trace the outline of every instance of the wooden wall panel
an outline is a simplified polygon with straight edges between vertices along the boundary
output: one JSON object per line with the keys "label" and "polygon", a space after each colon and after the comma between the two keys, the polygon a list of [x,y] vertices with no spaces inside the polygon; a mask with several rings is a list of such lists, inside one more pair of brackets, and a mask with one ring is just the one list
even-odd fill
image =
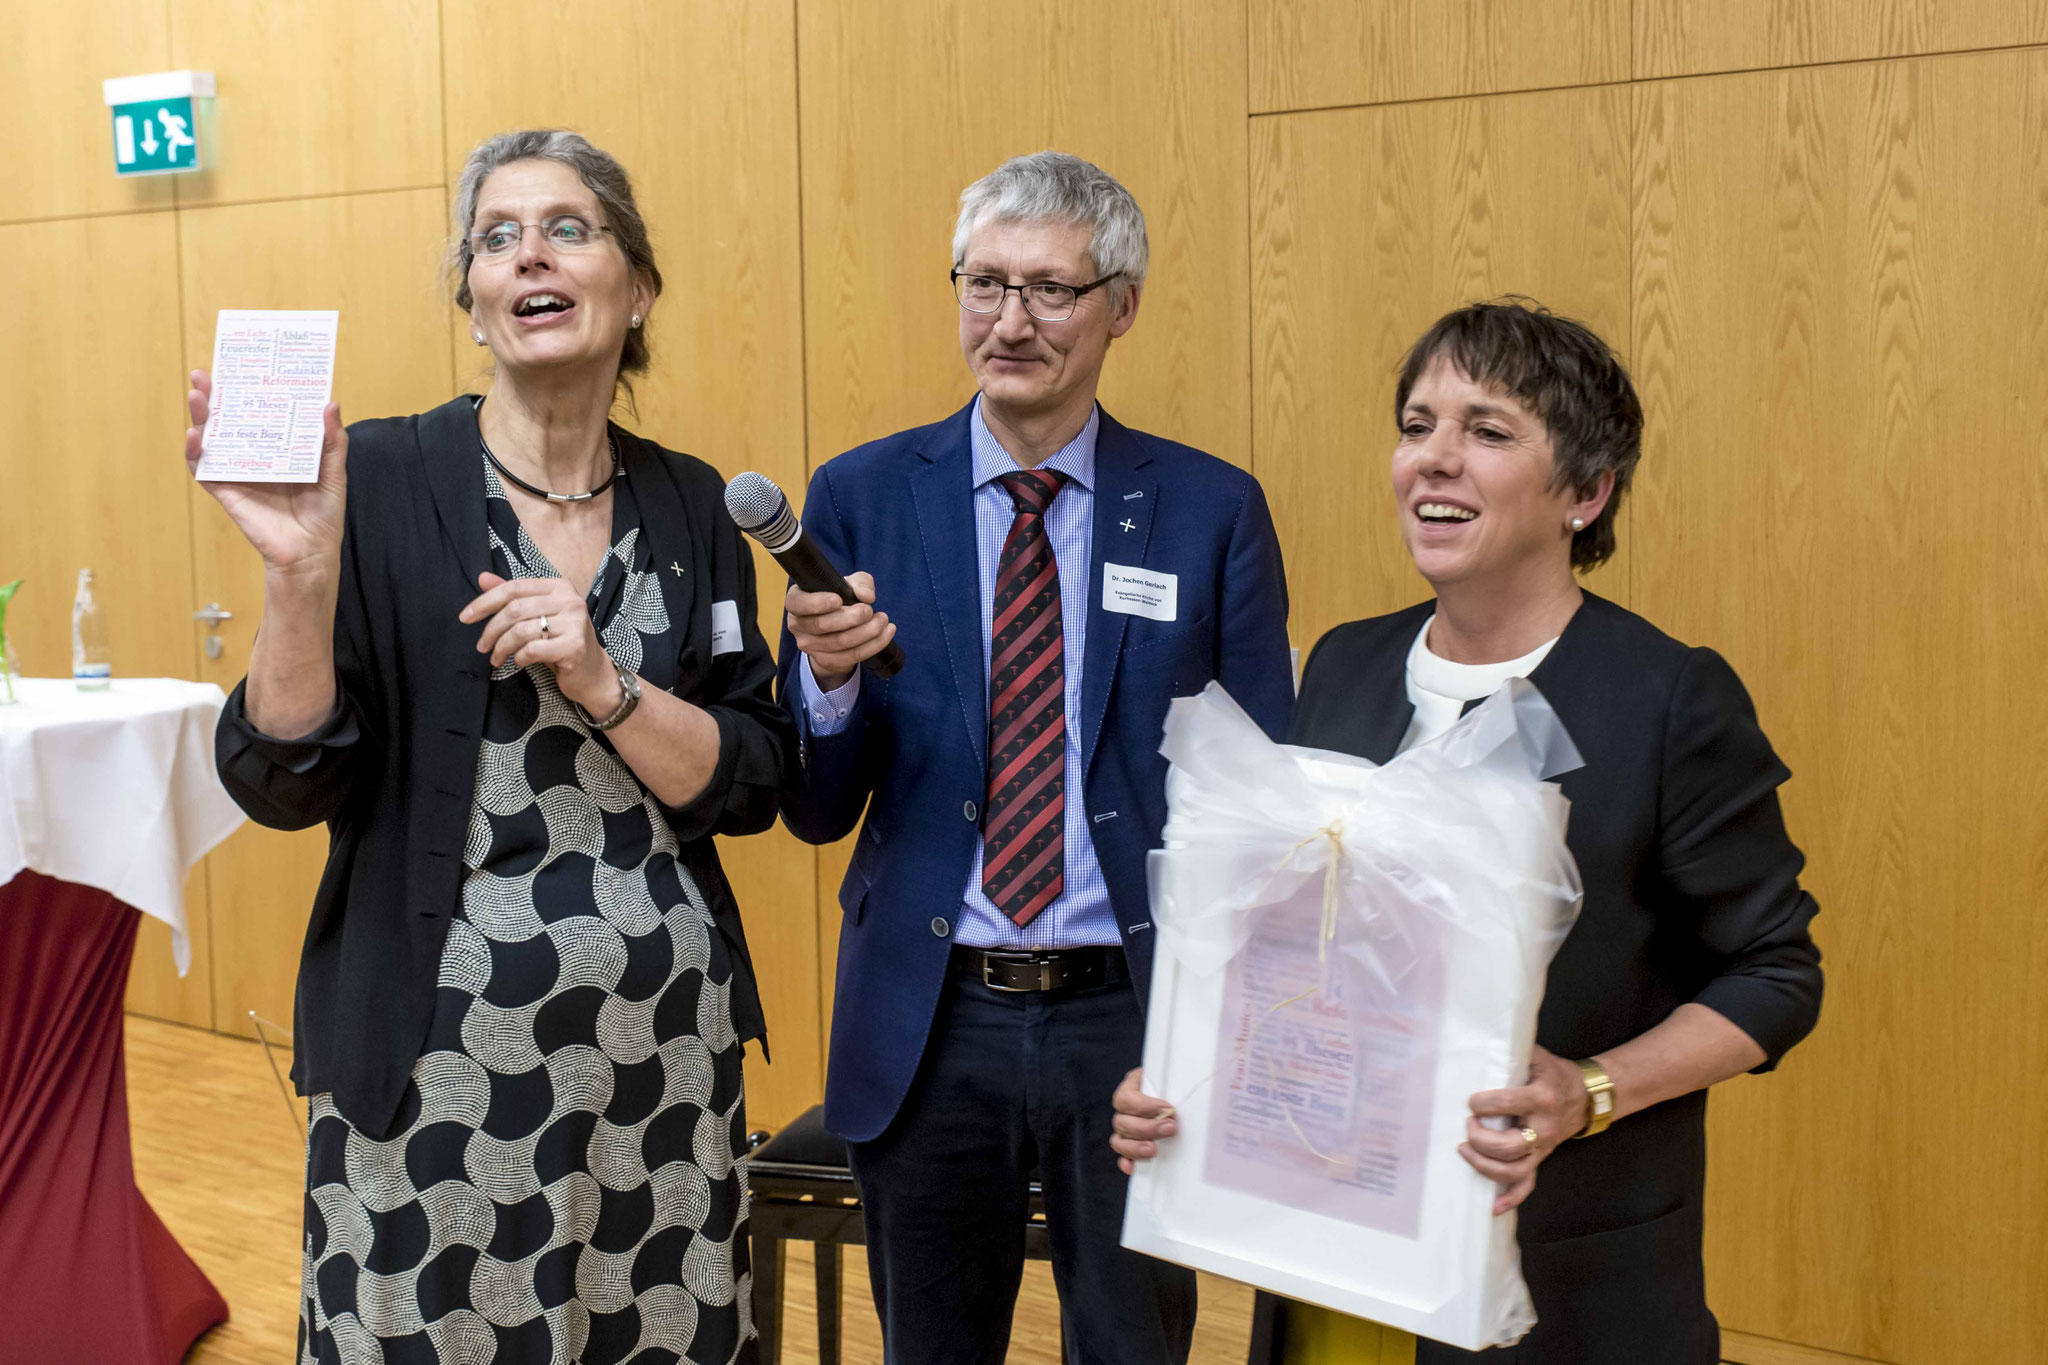
{"label": "wooden wall panel", "polygon": [[1633,73],[1638,79],[1912,55],[2048,42],[2048,3],[2043,0],[1803,0],[1795,5],[1776,0],[1635,0]]}
{"label": "wooden wall panel", "polygon": [[436,0],[296,0],[288,4],[250,5],[243,0],[169,0],[173,65],[215,72],[218,169],[178,179],[181,204],[211,204],[420,187],[439,182],[440,58]]}
{"label": "wooden wall panel", "polygon": [[[191,960],[187,974],[180,978],[176,970],[170,927],[149,916],[141,917],[125,998],[126,1011],[204,1029],[214,1028],[209,868],[203,860],[187,876],[184,892]],[[176,601],[184,601],[181,583]]]}
{"label": "wooden wall panel", "polygon": [[[448,357],[446,312],[435,271],[442,242],[442,192],[432,189],[191,210],[183,212],[184,350],[196,367],[210,363],[217,311],[223,308],[339,308],[341,315],[335,393],[345,421],[422,411],[446,400],[454,390]],[[250,1008],[289,1026],[300,944],[328,843],[324,828],[288,834],[246,826],[209,858],[214,917],[215,1027],[247,1035]],[[230,689],[244,676],[262,604],[261,560],[204,490],[184,482],[179,497],[190,499],[196,551],[193,603],[217,601],[237,616],[222,627],[223,658],[200,662],[198,676]],[[166,465],[176,465],[181,419],[150,442]],[[190,637],[189,607],[179,626]]]}
{"label": "wooden wall panel", "polygon": [[1636,92],[1635,346],[1650,428],[1636,517],[1638,609],[1682,638],[1722,649],[1752,689],[1764,725],[1796,776],[1784,794],[1792,831],[1808,853],[1829,980],[1820,1030],[1769,1082],[1739,1081],[1716,1093],[1708,1222],[1710,1288],[1728,1327],[1904,1365],[2034,1358],[2048,1329],[2048,1151],[2048,1019],[2037,1003],[2048,959],[2042,888],[2048,879],[2048,714],[2037,704],[2048,596],[2041,527],[2048,522],[2048,330],[2039,305],[2048,288],[2039,235],[2048,203],[2048,53],[2039,50],[1672,82]]}
{"label": "wooden wall panel", "polygon": [[951,235],[961,190],[1010,156],[1051,147],[1089,158],[1127,185],[1147,213],[1152,265],[1137,324],[1113,349],[1105,368],[1103,402],[1122,420],[1244,464],[1248,455],[1245,201],[1244,12],[1241,0],[1031,0],[1003,7],[914,0],[883,8],[853,0],[821,0],[801,10],[804,249],[811,456],[814,465],[857,443],[949,415],[975,391],[958,349],[958,307],[948,289]]}
{"label": "wooden wall panel", "polygon": [[[1396,433],[1390,405],[1398,366],[1407,349],[1438,316],[1464,302],[1516,291],[1585,321],[1620,351],[1628,338],[1628,94],[1613,87],[1280,116],[1254,121],[1252,162],[1254,397],[1254,467],[1272,502],[1289,568],[1292,638],[1303,653],[1333,624],[1398,608],[1429,596],[1398,537],[1389,468]],[[1624,506],[1618,559],[1587,581],[1597,591],[1627,603],[1631,537]]]}
{"label": "wooden wall panel", "polygon": [[167,25],[162,7],[125,0],[79,0],[61,5],[20,2],[6,6],[7,41],[0,44],[0,128],[7,129],[7,198],[0,202],[0,223],[168,207],[174,200],[169,176],[117,180],[114,170],[110,113],[102,98],[102,80],[166,69],[169,59]]}
{"label": "wooden wall panel", "polygon": [[[797,229],[795,52],[791,9],[744,2],[674,5],[661,0],[596,0],[570,8],[539,42],[520,22],[528,7],[514,0],[447,0],[448,128],[443,163],[451,192],[470,150],[486,137],[523,127],[571,126],[617,157],[631,174],[666,283],[649,323],[654,370],[638,384],[639,429],[665,444],[706,458],[729,474],[748,467],[800,483],[803,462],[801,265]],[[483,364],[465,333],[456,337],[460,378],[472,382]]]}
{"label": "wooden wall panel", "polygon": [[0,578],[28,580],[9,608],[8,623],[26,675],[70,676],[70,610],[81,565],[95,568],[117,675],[190,677],[198,643],[188,616],[168,609],[159,588],[172,585],[180,603],[191,579],[192,544],[184,506],[185,470],[164,440],[182,431],[176,225],[168,212],[0,227],[0,252],[15,265],[9,286],[21,324],[0,332],[0,373],[7,374],[13,421],[0,514]]}
{"label": "wooden wall panel", "polygon": [[[801,265],[798,234],[795,20],[792,8],[737,1],[684,5],[657,0],[607,0],[574,6],[538,35],[523,21],[531,7],[502,0],[449,0],[446,175],[452,189],[470,150],[487,136],[519,127],[572,126],[620,159],[632,176],[665,279],[665,291],[651,318],[654,370],[638,383],[637,415],[620,419],[663,443],[707,459],[727,475],[756,468],[799,496],[805,483]],[[779,826],[769,833],[719,844],[743,912],[763,989],[775,1063],[749,1056],[749,1118],[778,1127],[822,1094],[814,854]],[[757,550],[763,630],[777,638],[785,577]],[[471,387],[482,386],[482,357],[459,326],[455,334],[458,374]]]}
{"label": "wooden wall panel", "polygon": [[1595,84],[1629,79],[1630,0],[1263,0],[1250,6],[1251,111],[1262,113]]}

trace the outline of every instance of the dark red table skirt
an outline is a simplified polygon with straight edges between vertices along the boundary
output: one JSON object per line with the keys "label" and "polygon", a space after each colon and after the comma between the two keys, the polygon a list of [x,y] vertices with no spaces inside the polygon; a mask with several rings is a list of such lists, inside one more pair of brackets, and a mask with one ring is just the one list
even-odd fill
{"label": "dark red table skirt", "polygon": [[131,1155],[123,1046],[123,1002],[140,913],[101,891],[24,871],[0,889],[0,1360],[68,1365],[175,1365],[201,1333],[229,1316],[224,1300],[172,1237],[136,1188]]}

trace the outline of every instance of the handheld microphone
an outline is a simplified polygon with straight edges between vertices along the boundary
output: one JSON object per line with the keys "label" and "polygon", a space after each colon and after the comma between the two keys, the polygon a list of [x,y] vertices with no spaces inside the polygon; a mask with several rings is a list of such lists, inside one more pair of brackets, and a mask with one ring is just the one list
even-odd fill
{"label": "handheld microphone", "polygon": [[[808,592],[833,592],[850,606],[859,600],[846,580],[805,533],[780,487],[758,472],[748,471],[737,474],[727,485],[725,499],[728,511],[739,528],[764,546],[797,587]],[[881,651],[864,662],[880,678],[891,678],[905,666],[905,654],[894,639]]]}

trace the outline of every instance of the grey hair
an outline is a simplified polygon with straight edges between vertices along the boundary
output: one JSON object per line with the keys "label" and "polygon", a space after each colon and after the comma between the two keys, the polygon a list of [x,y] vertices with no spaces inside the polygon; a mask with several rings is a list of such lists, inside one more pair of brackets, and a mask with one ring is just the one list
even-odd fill
{"label": "grey hair", "polygon": [[1112,312],[1120,307],[1127,292],[1143,286],[1150,260],[1145,216],[1128,189],[1093,163],[1066,153],[1048,150],[1010,159],[962,192],[953,241],[954,268],[961,266],[973,231],[986,224],[1051,222],[1091,229],[1090,254],[1096,277],[1115,276],[1104,292]]}
{"label": "grey hair", "polygon": [[[647,274],[657,297],[664,285],[628,173],[617,160],[575,132],[562,129],[532,129],[506,133],[484,140],[469,154],[457,185],[453,217],[454,230],[446,261],[458,306],[469,312],[475,302],[467,279],[474,259],[469,240],[481,187],[493,172],[513,163],[526,160],[554,161],[571,168],[596,197],[612,237],[635,272]],[[620,358],[619,381],[631,399],[631,376],[645,371],[651,361],[645,326],[628,329]]]}

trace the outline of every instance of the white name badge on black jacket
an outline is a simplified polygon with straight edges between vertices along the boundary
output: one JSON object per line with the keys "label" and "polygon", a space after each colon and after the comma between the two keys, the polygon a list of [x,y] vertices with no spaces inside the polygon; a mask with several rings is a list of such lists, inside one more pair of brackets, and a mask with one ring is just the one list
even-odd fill
{"label": "white name badge on black jacket", "polygon": [[714,601],[712,609],[712,653],[714,657],[729,653],[740,652],[743,648],[741,625],[735,599]]}

